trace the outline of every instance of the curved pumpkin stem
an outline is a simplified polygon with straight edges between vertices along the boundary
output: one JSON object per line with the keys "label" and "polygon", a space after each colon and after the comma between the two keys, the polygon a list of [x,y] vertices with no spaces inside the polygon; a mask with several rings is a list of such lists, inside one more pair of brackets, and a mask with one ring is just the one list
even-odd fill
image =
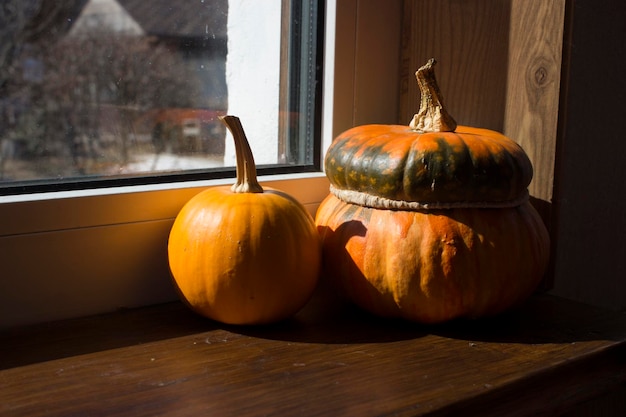
{"label": "curved pumpkin stem", "polygon": [[218,118],[224,123],[231,133],[233,137],[235,145],[236,161],[236,182],[230,189],[236,193],[262,193],[263,189],[257,180],[256,171],[256,167],[251,149],[244,130],[239,118],[235,116],[225,115]]}
{"label": "curved pumpkin stem", "polygon": [[415,114],[409,126],[412,130],[420,132],[442,132],[453,131],[457,128],[457,123],[448,113],[443,104],[443,98],[438,86],[434,71],[435,59],[431,58],[425,65],[418,69],[415,75],[421,92],[421,99],[420,108],[417,114]]}

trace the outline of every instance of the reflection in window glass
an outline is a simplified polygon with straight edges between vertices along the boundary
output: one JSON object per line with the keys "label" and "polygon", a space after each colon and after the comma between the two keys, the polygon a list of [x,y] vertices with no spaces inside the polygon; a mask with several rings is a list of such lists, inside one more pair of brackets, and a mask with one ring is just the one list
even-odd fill
{"label": "reflection in window glass", "polygon": [[[289,1],[273,0],[278,6],[264,7],[262,2],[243,0],[200,0],[176,2],[164,0],[4,0],[0,8],[0,186],[32,180],[63,180],[81,178],[107,178],[141,174],[219,168],[231,165],[225,129],[217,118],[233,108],[246,113],[244,103],[229,105],[229,81],[234,92],[241,88],[232,65],[228,70],[227,61],[238,62],[253,50],[244,45],[229,43],[229,30],[243,27],[249,33],[250,25],[238,25],[228,13],[231,8],[238,13],[249,13],[264,22],[253,29],[254,50],[268,35],[267,47],[281,52],[281,38],[293,39],[292,11]],[[276,130],[271,137],[278,138],[281,114],[300,114],[292,101],[284,102],[279,83],[287,84],[290,77],[278,72],[303,65],[283,65],[279,59],[298,59],[302,55],[283,45],[290,53],[276,54],[278,60],[265,66],[250,62],[256,79],[275,78],[273,94],[279,98],[269,113]],[[268,163],[291,164],[284,146],[295,139],[275,139],[270,147],[275,158]],[[240,115],[252,142],[254,138],[248,128],[265,116],[252,113]],[[267,101],[251,93],[248,100],[262,100],[255,107],[267,106]],[[258,27],[274,28],[278,32],[266,33]],[[270,68],[275,74],[263,76],[263,68]],[[308,72],[315,73],[315,62],[310,62]],[[295,155],[296,163],[302,163],[302,155]],[[315,14],[309,14],[310,22],[316,22]],[[315,56],[315,48],[306,54]]]}

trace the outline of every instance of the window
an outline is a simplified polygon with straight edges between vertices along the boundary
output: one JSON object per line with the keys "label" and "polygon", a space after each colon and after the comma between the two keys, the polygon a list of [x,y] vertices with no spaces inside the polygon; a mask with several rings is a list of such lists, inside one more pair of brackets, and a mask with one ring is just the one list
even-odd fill
{"label": "window", "polygon": [[[84,180],[77,189],[31,188],[26,193],[19,189],[0,197],[0,328],[106,312],[122,307],[133,307],[175,300],[167,264],[167,238],[174,218],[184,203],[197,193],[208,187],[233,183],[232,178],[210,178],[211,172],[205,171],[165,182],[157,175],[138,185],[116,179],[115,186],[84,188]],[[313,165],[303,168],[299,161],[290,166],[261,166],[259,179],[263,185],[282,189],[301,201],[312,215],[321,201],[328,193],[328,183],[323,173]],[[324,71],[323,84],[318,77],[314,89],[317,101],[322,98],[317,93],[323,86],[324,98],[323,112],[315,115],[323,117],[322,144],[313,160],[322,158],[321,149],[325,149],[332,139],[334,126],[333,105],[334,90],[335,1],[327,1],[324,5],[324,26],[318,23],[316,37],[324,35],[324,67],[316,63],[315,71]],[[306,124],[311,120],[297,118],[298,123],[288,125],[290,129],[312,130],[320,128]],[[258,135],[248,119],[237,110],[250,137]],[[289,96],[288,91],[296,84],[286,84],[279,94],[282,100]],[[294,54],[283,41],[281,54]],[[281,19],[285,18],[286,9],[281,6]],[[299,172],[275,173],[284,171],[285,167]],[[54,6],[56,2],[43,1],[45,5]],[[340,65],[349,71],[353,64]],[[282,144],[280,149],[288,150],[290,145]],[[317,12],[323,10],[314,2]],[[302,100],[309,92],[297,97]],[[194,122],[187,125],[194,130]],[[304,55],[312,55],[309,49]],[[250,74],[255,69],[248,67]]]}
{"label": "window", "polygon": [[2,195],[140,184],[159,184],[184,180],[220,178],[234,175],[234,150],[218,117],[226,113],[239,115],[246,129],[261,172],[305,172],[320,171],[321,88],[324,0],[301,1],[277,0],[262,3],[248,0],[202,0],[180,3],[163,0],[147,2],[139,0],[61,0],[56,2],[9,0],[2,4],[3,42],[0,60],[0,188]]}
{"label": "window", "polygon": [[[107,312],[122,307],[132,307],[172,301],[177,298],[172,287],[167,266],[166,243],[174,217],[189,198],[207,187],[232,183],[232,179],[200,179],[175,182],[0,196],[0,328]],[[357,124],[396,122],[397,85],[396,66],[389,64],[397,61],[400,37],[393,35],[401,25],[401,2],[384,0],[361,2],[338,2],[327,0],[325,6],[322,129],[322,150],[327,148],[338,133]],[[328,182],[322,172],[301,172],[277,175],[269,174],[258,177],[262,184],[284,190],[302,202],[312,215],[328,193]],[[370,86],[381,83],[387,86],[384,93]]]}

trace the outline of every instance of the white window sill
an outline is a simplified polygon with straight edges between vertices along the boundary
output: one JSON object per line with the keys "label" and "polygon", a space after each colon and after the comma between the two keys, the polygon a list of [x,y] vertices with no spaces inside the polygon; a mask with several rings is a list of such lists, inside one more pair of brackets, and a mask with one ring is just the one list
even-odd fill
{"label": "white window sill", "polygon": [[[109,188],[45,193],[0,197],[0,218],[10,220],[0,223],[0,237],[42,232],[167,219],[173,219],[184,204],[194,195],[206,188],[233,184],[234,178],[225,179]],[[311,213],[328,192],[328,183],[323,173],[319,172],[263,176],[258,177],[261,185],[281,189],[292,195],[306,206]]]}

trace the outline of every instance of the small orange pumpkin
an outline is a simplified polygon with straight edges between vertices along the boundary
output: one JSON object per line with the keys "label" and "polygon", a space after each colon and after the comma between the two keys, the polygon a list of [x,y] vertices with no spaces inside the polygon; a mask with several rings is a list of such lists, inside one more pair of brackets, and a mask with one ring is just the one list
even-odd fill
{"label": "small orange pumpkin", "polygon": [[217,187],[208,189],[193,197],[182,209],[176,218],[169,236],[168,253],[170,268],[176,286],[183,300],[197,313],[223,323],[234,324],[260,324],[273,322],[288,318],[302,308],[310,298],[317,284],[321,253],[320,241],[312,217],[298,201],[281,191],[261,187],[256,178],[256,170],[252,153],[239,119],[233,116],[226,116],[221,119],[232,133],[235,142],[237,162],[237,181],[232,187]]}
{"label": "small orange pumpkin", "polygon": [[409,126],[385,125],[366,125],[353,128],[339,135],[330,146],[325,159],[326,174],[331,182],[331,195],[322,202],[315,218],[323,241],[324,273],[356,304],[378,315],[400,317],[424,323],[437,323],[460,317],[480,317],[499,313],[520,303],[534,291],[543,277],[549,258],[549,236],[540,217],[528,200],[527,187],[532,178],[532,165],[522,148],[504,135],[490,130],[459,126],[445,110],[434,72],[435,60],[431,60],[415,73],[422,96],[420,109]]}

